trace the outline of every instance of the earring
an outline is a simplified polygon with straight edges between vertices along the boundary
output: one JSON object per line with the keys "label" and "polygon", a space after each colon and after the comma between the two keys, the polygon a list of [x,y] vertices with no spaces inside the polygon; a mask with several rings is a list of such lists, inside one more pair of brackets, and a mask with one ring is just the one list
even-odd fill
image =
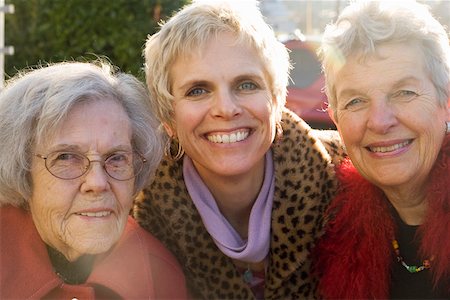
{"label": "earring", "polygon": [[447,135],[450,134],[450,123],[448,120],[446,123],[446,131],[445,131]]}
{"label": "earring", "polygon": [[276,142],[280,142],[283,138],[283,130],[282,126],[280,122],[277,122],[276,125],[276,136],[275,138]]}
{"label": "earring", "polygon": [[[179,143],[177,139],[170,136],[166,143],[165,147],[164,148],[164,154],[169,160],[174,161],[178,161],[184,154],[184,150]],[[172,150],[175,148],[176,148],[176,153],[174,156]],[[172,146],[172,141],[174,142]]]}

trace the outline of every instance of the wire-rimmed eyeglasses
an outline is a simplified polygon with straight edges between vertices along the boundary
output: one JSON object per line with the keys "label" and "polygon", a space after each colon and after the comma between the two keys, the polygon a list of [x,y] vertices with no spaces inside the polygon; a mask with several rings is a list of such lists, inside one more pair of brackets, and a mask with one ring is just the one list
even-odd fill
{"label": "wire-rimmed eyeglasses", "polygon": [[107,156],[102,160],[91,160],[83,154],[75,152],[57,151],[47,155],[35,154],[36,156],[45,160],[45,167],[55,177],[65,180],[75,179],[84,175],[90,170],[91,163],[96,162],[101,163],[105,171],[110,177],[120,181],[130,180],[139,174],[142,170],[144,164],[148,161],[138,153],[134,152],[120,151],[112,153]]}

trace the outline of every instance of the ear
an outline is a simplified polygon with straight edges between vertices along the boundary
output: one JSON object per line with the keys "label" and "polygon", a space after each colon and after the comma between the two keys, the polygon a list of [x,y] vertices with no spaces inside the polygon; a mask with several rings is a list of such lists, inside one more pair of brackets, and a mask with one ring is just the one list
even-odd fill
{"label": "ear", "polygon": [[327,109],[326,109],[328,114],[330,118],[336,126],[337,128],[337,124],[338,125],[336,120],[335,118],[335,114],[333,109],[332,109],[329,105]]}
{"label": "ear", "polygon": [[448,85],[448,91],[447,93],[449,96],[447,100],[447,122],[450,122],[450,82]]}
{"label": "ear", "polygon": [[448,98],[447,107],[447,121],[450,122],[450,97]]}
{"label": "ear", "polygon": [[174,137],[175,133],[174,135],[174,132],[171,127],[168,123],[165,122],[162,124],[165,130],[169,137]]}

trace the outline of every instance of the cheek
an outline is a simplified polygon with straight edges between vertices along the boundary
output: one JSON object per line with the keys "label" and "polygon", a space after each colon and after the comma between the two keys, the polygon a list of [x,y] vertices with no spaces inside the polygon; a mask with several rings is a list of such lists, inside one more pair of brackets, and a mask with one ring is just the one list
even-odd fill
{"label": "cheek", "polygon": [[128,212],[131,208],[133,201],[134,183],[133,179],[132,181],[126,182],[122,182],[122,184],[117,186],[113,186],[113,192],[115,197],[118,204],[122,209],[124,214],[128,215]]}
{"label": "cheek", "polygon": [[275,123],[276,121],[281,119],[281,112],[280,108],[276,106],[275,102],[272,102],[272,99],[267,95],[261,95],[248,99],[243,103],[243,107],[244,107],[246,111],[250,112],[254,117],[263,121],[267,120],[271,123]]}
{"label": "cheek", "polygon": [[73,194],[72,188],[66,184],[69,183],[53,177],[45,168],[40,170],[33,169],[31,173],[32,183],[32,193],[30,201],[30,208],[33,214],[40,215],[44,215],[44,218],[50,214],[57,213],[62,210],[68,205],[64,202],[70,202],[69,194]]}
{"label": "cheek", "polygon": [[176,107],[174,113],[175,111],[174,121],[175,119],[175,129],[178,135],[183,134],[186,132],[192,131],[195,126],[200,123],[206,114],[205,110],[202,106],[198,105],[184,105],[184,102],[180,102]]}
{"label": "cheek", "polygon": [[63,234],[66,219],[70,211],[72,205],[72,201],[75,195],[70,188],[58,186],[58,184],[50,185],[51,186],[36,184],[34,188],[33,194],[30,200],[30,210],[36,227],[41,237],[46,243],[54,245],[56,242]]}
{"label": "cheek", "polygon": [[353,116],[346,114],[338,114],[337,119],[337,128],[341,136],[345,143],[352,141],[358,138],[363,129],[361,123],[357,117],[358,116]]}

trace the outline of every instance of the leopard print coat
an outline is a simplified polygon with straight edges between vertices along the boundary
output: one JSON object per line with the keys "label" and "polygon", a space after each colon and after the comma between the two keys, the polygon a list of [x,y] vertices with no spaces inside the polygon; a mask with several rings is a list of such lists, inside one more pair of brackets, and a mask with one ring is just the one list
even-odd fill
{"label": "leopard print coat", "polygon": [[[306,299],[315,298],[316,281],[310,272],[310,250],[316,240],[322,233],[322,214],[334,193],[336,184],[333,172],[333,163],[340,159],[343,154],[336,132],[325,131],[316,133],[293,113],[286,110],[283,114],[283,138],[272,145],[275,174],[275,192],[272,211],[270,251],[264,293],[265,299]],[[191,295],[195,299],[254,299],[253,294],[230,259],[219,250],[203,225],[201,218],[188,194],[183,178],[182,169],[182,160],[175,162],[164,159],[156,172],[155,180],[141,192],[137,199],[133,213],[138,222],[162,241],[175,255],[183,267]]]}

